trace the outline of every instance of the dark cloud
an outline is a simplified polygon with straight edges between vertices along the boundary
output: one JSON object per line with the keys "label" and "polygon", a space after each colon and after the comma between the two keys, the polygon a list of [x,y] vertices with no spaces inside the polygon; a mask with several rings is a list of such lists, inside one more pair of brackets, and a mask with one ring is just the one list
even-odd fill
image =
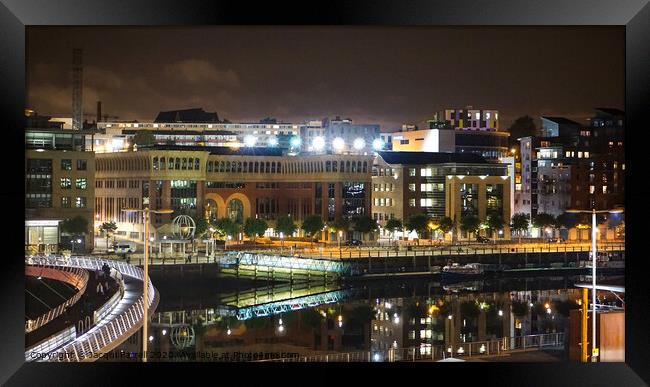
{"label": "dark cloud", "polygon": [[503,128],[520,115],[564,115],[575,120],[589,117],[594,106],[624,107],[624,29],[619,27],[233,27],[146,28],[142,27],[28,27],[28,105],[43,114],[69,115],[71,109],[70,72],[73,47],[84,48],[84,110],[93,116],[97,100],[101,100],[105,113],[125,119],[151,120],[161,110],[199,106],[235,121],[256,121],[269,115],[289,123],[338,115],[351,118],[356,122],[379,123],[386,129],[398,128],[404,123],[424,124],[438,108],[470,106],[499,109]]}

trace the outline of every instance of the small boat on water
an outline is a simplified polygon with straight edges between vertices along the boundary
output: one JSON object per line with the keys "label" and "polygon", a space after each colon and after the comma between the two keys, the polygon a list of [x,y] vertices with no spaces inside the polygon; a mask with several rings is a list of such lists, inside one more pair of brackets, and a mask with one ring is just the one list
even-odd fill
{"label": "small boat on water", "polygon": [[465,278],[478,277],[484,274],[484,266],[478,263],[473,263],[467,264],[462,266],[457,263],[453,263],[450,265],[444,266],[441,273],[442,279],[461,279]]}

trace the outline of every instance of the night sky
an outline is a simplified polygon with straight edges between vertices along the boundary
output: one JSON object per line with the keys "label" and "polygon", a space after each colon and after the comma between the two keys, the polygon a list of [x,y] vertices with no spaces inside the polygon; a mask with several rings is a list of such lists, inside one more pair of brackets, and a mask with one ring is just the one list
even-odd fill
{"label": "night sky", "polygon": [[580,121],[590,117],[594,107],[624,108],[624,27],[240,27],[151,28],[147,27],[27,27],[27,106],[44,115],[71,116],[71,76],[72,48],[84,48],[84,112],[90,122],[95,119],[97,101],[102,100],[102,113],[124,120],[153,120],[159,111],[201,107],[233,122],[256,122],[267,116],[294,123],[338,115],[358,123],[380,123],[383,130],[397,129],[404,123],[423,125],[434,111],[448,107],[490,108],[500,110],[501,128],[507,128],[514,119],[522,115],[558,115]]}

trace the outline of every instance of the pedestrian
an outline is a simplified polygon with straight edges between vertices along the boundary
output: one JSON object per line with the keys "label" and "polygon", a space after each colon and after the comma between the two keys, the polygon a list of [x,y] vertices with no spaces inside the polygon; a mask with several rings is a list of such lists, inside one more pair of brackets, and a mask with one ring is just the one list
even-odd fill
{"label": "pedestrian", "polygon": [[97,294],[101,294],[104,295],[104,290],[101,282],[98,282],[97,286],[96,291]]}

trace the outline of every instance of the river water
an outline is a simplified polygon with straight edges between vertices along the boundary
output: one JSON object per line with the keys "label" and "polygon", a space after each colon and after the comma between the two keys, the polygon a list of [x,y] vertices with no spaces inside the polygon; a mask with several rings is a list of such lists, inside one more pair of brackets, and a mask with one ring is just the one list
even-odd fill
{"label": "river water", "polygon": [[[430,353],[432,346],[456,347],[458,344],[524,335],[562,332],[569,333],[569,310],[580,308],[581,291],[574,284],[591,282],[588,277],[573,276],[487,279],[446,285],[434,278],[371,281],[337,284],[312,283],[296,284],[269,284],[196,273],[181,277],[152,274],[152,280],[160,292],[160,301],[149,327],[151,361],[239,361],[269,358],[385,350],[389,348],[415,348],[423,354]],[[611,284],[623,284],[623,277],[602,277],[599,281]],[[614,295],[598,293],[601,302],[611,304],[617,302]],[[559,360],[568,360],[567,350],[557,354]]]}

